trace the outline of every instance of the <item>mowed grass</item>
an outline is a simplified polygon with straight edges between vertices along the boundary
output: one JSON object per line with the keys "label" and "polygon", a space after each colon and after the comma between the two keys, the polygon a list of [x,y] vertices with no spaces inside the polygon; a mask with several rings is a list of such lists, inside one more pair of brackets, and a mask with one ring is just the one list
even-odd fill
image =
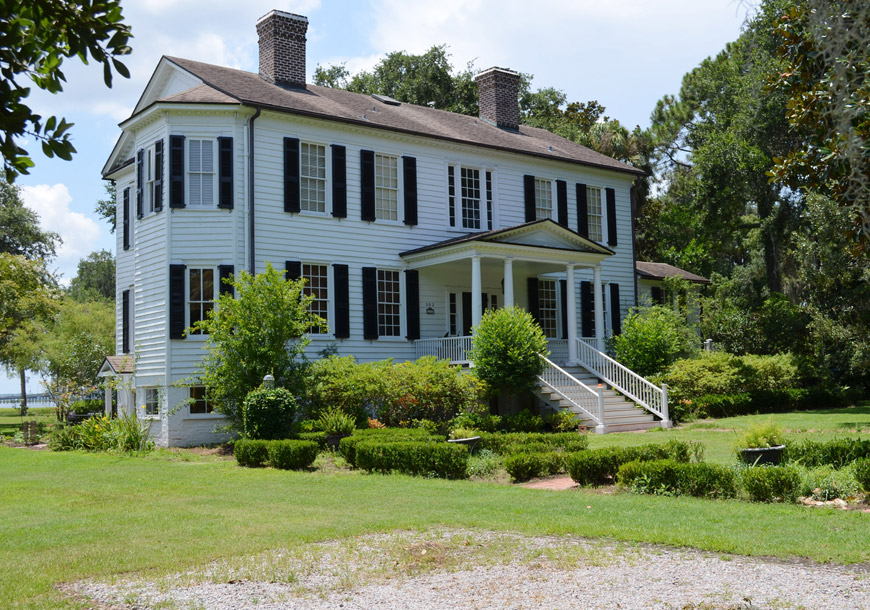
{"label": "mowed grass", "polygon": [[55,420],[55,412],[53,407],[30,407],[26,417],[20,416],[17,408],[0,408],[0,434],[7,436],[12,436],[20,430],[23,422],[32,420],[49,424]]}
{"label": "mowed grass", "polygon": [[[0,604],[0,608],[77,608],[55,588],[57,584],[90,577],[105,578],[143,570],[148,577],[192,569],[218,558],[245,555],[309,542],[398,529],[416,530],[442,526],[508,531],[534,535],[576,535],[642,543],[655,543],[750,555],[806,558],[817,561],[843,563],[870,562],[870,514],[798,506],[600,493],[593,491],[552,492],[502,485],[335,472],[301,473],[237,467],[234,461],[211,459],[179,462],[169,451],[149,459],[101,454],[57,453],[0,447]],[[593,446],[658,441],[673,437],[706,440],[707,434],[731,435],[705,428],[593,437]]]}

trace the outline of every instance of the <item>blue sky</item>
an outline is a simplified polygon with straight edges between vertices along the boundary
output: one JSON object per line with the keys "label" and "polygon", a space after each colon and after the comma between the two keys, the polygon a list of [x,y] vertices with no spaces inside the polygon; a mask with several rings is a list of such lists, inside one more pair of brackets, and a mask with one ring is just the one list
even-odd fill
{"label": "blue sky", "polygon": [[[118,123],[129,115],[161,55],[173,55],[257,72],[256,19],[275,8],[308,16],[307,69],[310,77],[316,66],[345,62],[351,72],[372,67],[387,52],[401,50],[419,54],[435,44],[446,43],[457,68],[472,62],[478,70],[497,65],[534,75],[533,88],[552,86],[565,91],[569,101],[597,100],[606,107],[606,114],[629,126],[647,126],[656,101],[666,94],[678,92],[682,75],[738,37],[750,3],[737,0],[552,0],[533,3],[526,0],[291,0],[137,0],[123,3],[125,19],[133,29],[133,54],[124,61],[132,73],[129,80],[117,78],[112,90],[104,87],[100,68],[69,61],[63,66],[67,81],[64,93],[53,96],[34,89],[29,101],[39,114],[64,116],[75,124],[71,131],[78,153],[71,162],[43,158],[32,141],[24,145],[35,155],[36,168],[16,181],[24,190],[25,203],[39,214],[45,228],[58,232],[65,241],[53,266],[65,284],[74,275],[78,260],[94,250],[116,248],[107,224],[93,215],[94,203],[105,195],[100,172],[118,136]],[[0,393],[18,391],[18,381],[4,378],[0,370]],[[39,389],[35,374],[27,383],[32,392]]]}

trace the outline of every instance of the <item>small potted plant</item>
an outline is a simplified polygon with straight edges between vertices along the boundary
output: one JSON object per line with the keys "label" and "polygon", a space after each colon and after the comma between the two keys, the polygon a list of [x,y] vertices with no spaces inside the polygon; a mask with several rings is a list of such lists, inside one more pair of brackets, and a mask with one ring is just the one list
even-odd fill
{"label": "small potted plant", "polygon": [[327,445],[334,451],[338,450],[339,444],[341,439],[351,435],[356,427],[355,418],[351,415],[346,413],[337,407],[333,406],[322,413],[319,419],[319,426],[326,434]]}
{"label": "small potted plant", "polygon": [[456,428],[450,432],[448,442],[451,443],[460,444],[468,446],[470,452],[474,454],[481,439],[478,431],[472,429],[460,428]]}
{"label": "small potted plant", "polygon": [[785,447],[783,429],[771,421],[751,426],[739,439],[736,448],[739,459],[744,462],[751,465],[758,465],[769,464],[776,465],[780,463],[782,453]]}

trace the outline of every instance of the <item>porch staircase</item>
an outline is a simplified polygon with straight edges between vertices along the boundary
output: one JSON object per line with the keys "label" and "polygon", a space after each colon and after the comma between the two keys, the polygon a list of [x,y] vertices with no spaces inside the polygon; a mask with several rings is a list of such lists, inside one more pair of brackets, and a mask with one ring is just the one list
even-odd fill
{"label": "porch staircase", "polygon": [[[583,425],[601,432],[614,432],[644,430],[661,426],[662,422],[649,412],[617,392],[606,384],[602,384],[601,391],[604,428],[597,428],[598,422],[580,407],[581,403],[578,396],[578,382],[589,389],[581,392],[588,399],[590,392],[598,394],[600,380],[585,368],[578,366],[554,367],[568,375],[544,375],[538,381],[533,391],[535,395],[554,411],[567,410],[577,415]],[[593,410],[592,415],[599,415]]]}

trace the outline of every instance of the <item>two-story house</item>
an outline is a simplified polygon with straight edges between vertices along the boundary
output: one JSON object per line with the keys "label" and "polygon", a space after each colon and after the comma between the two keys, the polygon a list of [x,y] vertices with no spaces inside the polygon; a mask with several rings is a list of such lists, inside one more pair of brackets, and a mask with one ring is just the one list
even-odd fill
{"label": "two-story house", "polygon": [[117,186],[117,354],[127,359],[106,361],[103,375],[122,375],[128,382],[118,398],[122,409],[152,418],[152,433],[161,446],[211,442],[219,415],[212,411],[206,387],[180,387],[177,382],[195,375],[205,337],[183,331],[210,311],[226,276],[240,270],[260,273],[269,262],[292,278],[304,277],[316,312],[328,321],[329,333],[312,336],[312,355],[329,346],[360,359],[412,359],[429,353],[464,362],[472,328],[487,308],[520,305],[533,313],[550,339],[553,361],[579,364],[582,350],[599,348],[606,333],[619,331],[620,321],[636,302],[631,191],[638,170],[543,130],[519,125],[518,73],[496,67],[478,74],[480,117],[473,117],[305,83],[307,18],[274,10],[258,21],[260,74],[163,56],[130,118],[121,123],[122,134],[102,174]]}

